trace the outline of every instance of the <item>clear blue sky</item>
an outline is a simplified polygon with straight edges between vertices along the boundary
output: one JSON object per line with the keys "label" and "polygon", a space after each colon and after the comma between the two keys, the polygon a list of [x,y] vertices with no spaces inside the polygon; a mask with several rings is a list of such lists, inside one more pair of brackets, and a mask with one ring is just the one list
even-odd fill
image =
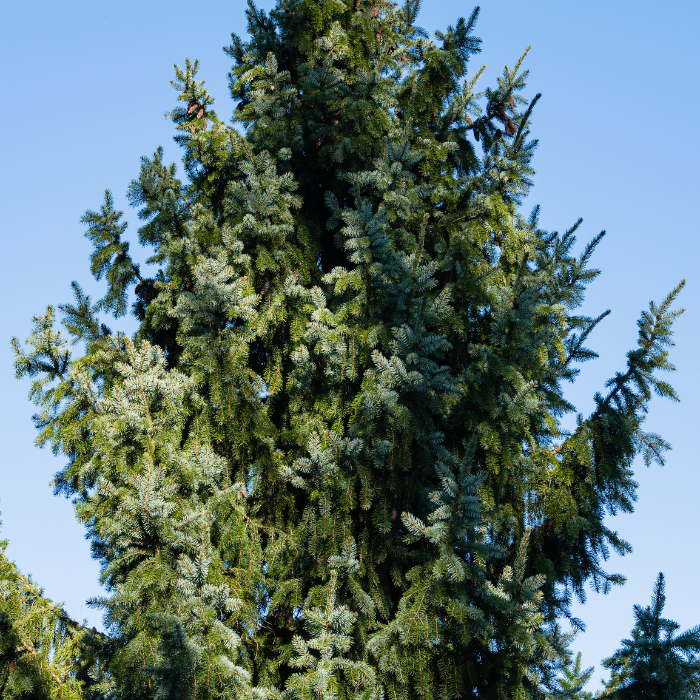
{"label": "clear blue sky", "polygon": [[[484,88],[531,43],[529,94],[544,93],[534,115],[534,133],[540,140],[534,189],[526,208],[540,202],[544,228],[564,229],[582,215],[581,241],[608,230],[595,262],[604,272],[590,292],[585,310],[597,314],[610,306],[613,312],[591,341],[602,358],[586,366],[570,396],[585,414],[592,406],[591,396],[624,361],[636,338],[636,319],[650,299],[659,299],[683,277],[689,282],[681,301],[689,310],[677,325],[674,378],[683,403],[654,400],[648,425],[675,445],[665,468],[638,466],[639,502],[634,515],[615,518],[613,527],[634,545],[634,553],[608,565],[629,577],[627,585],[606,596],[590,594],[586,605],[575,610],[589,628],[575,643],[590,666],[611,653],[632,627],[632,604],[648,602],[657,571],[667,573],[668,614],[686,627],[700,623],[697,540],[700,481],[695,443],[700,415],[700,374],[695,337],[700,311],[699,245],[697,224],[700,92],[699,3],[683,0],[654,3],[644,0],[500,2],[484,2],[477,34],[484,39],[483,53],[474,59],[474,67],[486,63]],[[137,220],[123,197],[130,179],[138,174],[139,158],[163,144],[168,159],[179,160],[170,125],[162,115],[174,105],[175,93],[169,85],[173,63],[197,57],[221,118],[232,113],[225,80],[230,60],[220,51],[232,31],[243,33],[244,1],[196,3],[182,1],[41,1],[4,3],[0,53],[5,72],[0,113],[3,140],[0,191],[2,248],[0,362],[0,442],[0,507],[4,524],[1,535],[10,539],[8,554],[72,614],[99,625],[99,614],[83,605],[86,598],[99,594],[98,571],[68,501],[53,496],[48,481],[62,463],[49,452],[36,450],[26,383],[14,381],[9,337],[28,335],[32,315],[69,299],[69,281],[76,279],[95,295],[101,293],[88,271],[89,246],[78,219],[87,208],[98,208],[105,187],[113,189],[117,205],[127,210],[133,236]],[[438,0],[425,4],[418,22],[431,32],[471,12],[472,4]]]}

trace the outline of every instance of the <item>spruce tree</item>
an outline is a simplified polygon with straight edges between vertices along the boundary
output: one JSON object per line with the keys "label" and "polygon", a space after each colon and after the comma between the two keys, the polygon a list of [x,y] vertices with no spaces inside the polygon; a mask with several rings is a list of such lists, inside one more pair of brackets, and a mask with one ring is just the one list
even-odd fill
{"label": "spruce tree", "polygon": [[585,686],[589,681],[593,673],[593,667],[582,669],[582,654],[579,652],[574,660],[569,663],[562,671],[556,687],[551,696],[555,700],[592,700],[593,694],[583,690]]}
{"label": "spruce tree", "polygon": [[[68,461],[55,477],[56,492],[70,497],[87,529],[107,593],[91,603],[104,610],[107,637],[90,643],[103,675],[83,684],[85,691],[121,698],[413,699],[543,697],[570,656],[560,622],[589,583],[601,591],[624,580],[603,567],[610,548],[623,554],[631,547],[604,522],[605,514],[632,510],[636,493],[631,460],[662,461],[665,441],[642,430],[652,393],[677,398],[657,372],[673,369],[668,357],[677,288],[640,316],[637,346],[572,431],[563,430],[561,418],[575,409],[564,397],[564,383],[576,380],[576,363],[596,357],[584,344],[606,312],[592,319],[578,312],[586,287],[599,273],[589,265],[602,233],[574,256],[576,224],[564,233],[546,232],[520,210],[533,176],[530,122],[539,95],[527,98],[524,55],[490,88],[480,92],[469,60],[481,49],[474,32],[479,9],[431,39],[415,22],[420,5],[358,0],[281,0],[269,15],[248,3],[248,42],[232,35],[230,91],[237,103],[232,126],[218,118],[195,61],[175,70],[179,106],[170,113],[183,154],[184,180],[157,148],[128,189],[128,201],[140,211],[139,243],[152,251],[148,269],[132,260],[122,218],[108,190],[100,208],[82,217],[94,247],[90,271],[108,284],[105,297],[94,302],[73,282],[74,300],[37,316],[26,345],[14,340],[17,375],[31,377],[38,439]],[[105,325],[105,313],[118,319],[128,311],[132,286],[138,330],[130,337]]]}
{"label": "spruce tree", "polygon": [[700,697],[700,625],[676,635],[680,627],[678,623],[662,616],[666,600],[664,575],[660,573],[655,583],[651,604],[645,607],[634,605],[635,624],[631,633],[631,638],[622,640],[621,647],[602,664],[611,671],[611,678],[600,697],[616,700],[684,700]]}
{"label": "spruce tree", "polygon": [[30,577],[24,576],[4,554],[8,542],[4,539],[0,544],[0,699],[9,700],[31,697],[38,699],[79,700],[86,696],[93,696],[103,672],[96,650],[104,648],[107,638],[94,629],[87,629],[70,618],[62,608],[52,603]]}

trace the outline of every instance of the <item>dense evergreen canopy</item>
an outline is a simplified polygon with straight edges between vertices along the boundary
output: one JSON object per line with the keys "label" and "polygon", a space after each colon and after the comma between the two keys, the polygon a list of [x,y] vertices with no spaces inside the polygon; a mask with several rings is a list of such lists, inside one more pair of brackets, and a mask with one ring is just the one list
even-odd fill
{"label": "dense evergreen canopy", "polygon": [[[470,60],[481,48],[473,32],[479,10],[432,38],[415,24],[419,1],[282,0],[269,15],[248,5],[249,41],[232,36],[230,90],[237,103],[233,127],[220,120],[193,62],[175,70],[179,104],[170,114],[184,155],[184,181],[159,149],[143,163],[127,194],[143,222],[137,239],[152,250],[148,268],[132,261],[122,219],[108,191],[100,209],[85,214],[93,275],[108,282],[106,297],[93,303],[74,282],[75,301],[36,317],[27,345],[15,341],[17,375],[32,377],[39,445],[48,445],[68,460],[55,479],[56,491],[71,497],[102,567],[106,637],[68,626],[83,646],[70,665],[53,656],[53,697],[70,685],[90,697],[165,698],[414,699],[542,697],[570,656],[560,622],[589,583],[600,591],[623,581],[603,566],[610,549],[623,553],[631,547],[604,523],[605,514],[632,511],[636,493],[631,460],[641,451],[647,462],[663,460],[664,440],[642,429],[652,393],[677,398],[657,373],[667,370],[676,291],[641,315],[638,340],[623,369],[595,396],[595,411],[567,432],[560,420],[575,408],[565,398],[564,385],[577,377],[576,363],[596,357],[585,343],[600,320],[579,313],[586,287],[599,273],[589,265],[600,235],[574,256],[576,224],[563,234],[539,229],[537,208],[524,217],[520,207],[531,186],[534,147],[529,121],[539,96],[527,97],[522,55],[493,87],[480,92]],[[125,315],[133,285],[139,330],[131,338],[103,324],[104,314]],[[47,607],[47,625],[64,618]]]}

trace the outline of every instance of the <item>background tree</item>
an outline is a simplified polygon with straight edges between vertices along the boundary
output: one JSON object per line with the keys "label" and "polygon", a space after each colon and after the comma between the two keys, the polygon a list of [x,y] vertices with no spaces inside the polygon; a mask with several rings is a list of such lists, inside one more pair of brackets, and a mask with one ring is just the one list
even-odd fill
{"label": "background tree", "polygon": [[34,583],[30,578],[21,574],[13,563],[7,559],[4,553],[8,541],[0,541],[0,699],[9,700],[30,697],[40,700],[46,698],[72,700],[85,697],[94,697],[102,671],[100,667],[100,652],[107,639],[95,630],[89,630],[72,620],[61,607],[53,604]]}
{"label": "background tree", "polygon": [[644,607],[634,605],[635,624],[631,633],[631,638],[622,640],[622,647],[602,663],[611,671],[611,678],[601,696],[620,700],[650,698],[682,700],[686,698],[698,698],[700,691],[700,663],[697,656],[700,651],[700,625],[677,635],[680,624],[661,616],[666,601],[664,576],[660,572],[653,590],[651,605]]}
{"label": "background tree", "polygon": [[[576,379],[575,363],[596,357],[584,344],[599,321],[575,313],[597,271],[588,267],[600,234],[576,258],[572,252],[579,222],[563,234],[539,229],[537,208],[525,218],[519,208],[533,175],[530,118],[538,97],[525,99],[524,54],[491,90],[475,92],[480,71],[468,74],[468,61],[480,48],[473,31],[479,10],[431,40],[414,24],[419,4],[284,0],[268,15],[248,5],[250,42],[232,36],[230,84],[241,132],[219,120],[193,62],[175,70],[180,106],[171,113],[184,154],[185,182],[157,149],[128,188],[130,202],[140,210],[139,242],[152,248],[150,276],[133,262],[109,191],[101,208],[83,216],[93,245],[92,273],[107,280],[107,296],[93,303],[74,282],[74,302],[37,316],[26,346],[15,341],[17,375],[32,377],[39,442],[66,456],[67,464],[56,476],[57,491],[72,496],[100,563],[108,595],[92,603],[102,607],[110,640],[101,647],[108,665],[99,692],[122,697],[393,697],[541,697],[568,656],[559,621],[589,581],[600,591],[623,580],[602,568],[610,548],[625,553],[630,546],[604,524],[604,514],[632,510],[636,489],[630,462],[640,450],[648,461],[662,461],[665,442],[641,429],[652,393],[677,398],[656,371],[673,369],[667,354],[678,288],[640,317],[638,346],[596,401],[595,411],[567,433],[559,419],[574,408],[564,397],[562,383]],[[100,313],[125,314],[132,284],[139,329],[131,338],[102,324]]]}
{"label": "background tree", "polygon": [[552,692],[552,697],[558,700],[590,700],[594,697],[592,693],[584,691],[583,689],[590,679],[593,673],[593,666],[586,669],[582,668],[582,654],[579,652],[574,660],[563,668],[560,676],[558,680],[556,689]]}

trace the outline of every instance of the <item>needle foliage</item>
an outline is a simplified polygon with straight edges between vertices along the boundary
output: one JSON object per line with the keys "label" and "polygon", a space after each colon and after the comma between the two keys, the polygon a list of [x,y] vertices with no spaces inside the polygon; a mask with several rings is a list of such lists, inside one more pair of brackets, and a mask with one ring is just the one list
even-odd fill
{"label": "needle foliage", "polygon": [[[55,478],[56,492],[72,497],[101,566],[106,595],[92,603],[104,611],[107,637],[92,644],[104,672],[83,682],[84,691],[117,698],[283,698],[290,700],[509,698],[543,698],[570,657],[560,622],[589,583],[603,592],[624,579],[604,568],[609,549],[623,553],[631,548],[604,520],[606,514],[632,511],[636,493],[631,460],[662,461],[666,442],[642,429],[652,393],[677,398],[659,373],[673,369],[668,358],[677,289],[640,316],[638,341],[622,369],[595,395],[595,410],[566,431],[560,421],[573,410],[563,388],[577,377],[577,363],[597,357],[585,344],[607,312],[592,318],[579,313],[586,287],[599,274],[590,261],[603,233],[574,255],[576,224],[563,233],[545,231],[520,209],[533,177],[531,116],[539,95],[527,96],[524,54],[484,91],[471,61],[481,48],[474,31],[479,9],[432,38],[415,23],[420,5],[358,0],[281,0],[269,15],[248,3],[248,39],[231,36],[230,92],[237,104],[232,125],[218,118],[195,61],[175,69],[178,105],[170,114],[183,155],[182,169],[164,162],[161,148],[143,161],[127,193],[142,222],[137,241],[152,252],[148,267],[132,261],[124,223],[108,191],[100,208],[82,217],[93,245],[91,272],[108,283],[105,298],[94,302],[74,283],[74,300],[37,316],[26,345],[15,340],[17,376],[31,378],[39,445],[47,445],[67,461]],[[125,315],[130,301],[139,326],[133,337],[110,329],[100,319]]]}
{"label": "needle foliage", "polygon": [[635,623],[629,639],[622,640],[620,649],[602,663],[611,673],[611,677],[600,697],[604,699],[619,700],[656,699],[690,700],[700,695],[700,625],[679,634],[680,624],[662,616],[666,601],[664,574],[660,573],[654,585],[651,604],[645,607],[634,605]]}

